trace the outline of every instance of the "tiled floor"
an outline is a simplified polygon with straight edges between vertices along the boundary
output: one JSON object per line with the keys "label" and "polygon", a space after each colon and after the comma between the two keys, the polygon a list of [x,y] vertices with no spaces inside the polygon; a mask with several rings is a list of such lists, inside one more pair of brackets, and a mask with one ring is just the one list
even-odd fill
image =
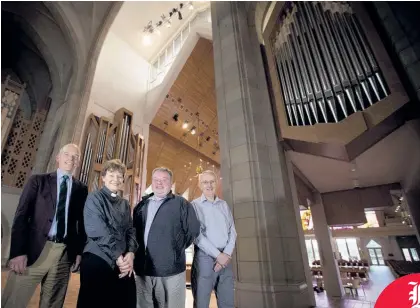
{"label": "tiled floor", "polygon": [[383,289],[395,280],[389,268],[385,266],[373,266],[370,268],[369,275],[370,279],[368,283],[364,283],[362,288],[358,290],[359,297],[354,297],[347,293],[344,298],[340,299],[328,299],[327,294],[323,293],[315,294],[317,305],[317,307],[339,308],[373,308],[376,301]]}
{"label": "tiled floor", "polygon": [[[382,290],[390,283],[394,280],[394,279],[388,267],[371,267],[370,275],[371,281],[366,285],[364,287],[365,294],[361,291],[358,298],[354,298],[347,294],[343,299],[329,299],[326,293],[315,294],[317,303],[317,307],[322,308],[372,308]],[[79,285],[79,274],[73,274],[71,278],[69,287],[65,302],[64,308],[71,308],[76,307]],[[39,300],[39,287],[32,298],[28,308],[37,308]],[[192,308],[192,298],[191,291],[187,289],[187,295],[186,308]],[[7,277],[7,271],[2,270],[1,284],[3,290]],[[215,297],[213,294],[211,301],[210,308],[216,308],[217,306]]]}

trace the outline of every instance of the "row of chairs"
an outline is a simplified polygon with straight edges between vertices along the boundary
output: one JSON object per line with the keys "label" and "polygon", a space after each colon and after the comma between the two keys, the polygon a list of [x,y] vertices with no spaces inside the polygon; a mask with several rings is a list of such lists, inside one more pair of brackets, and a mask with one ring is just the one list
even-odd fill
{"label": "row of chairs", "polygon": [[[359,278],[362,280],[367,280],[368,278],[368,276],[366,272],[341,272],[340,274],[343,279],[355,278]],[[320,271],[312,270],[312,275],[316,277],[321,277],[321,279],[323,275],[322,271]]]}
{"label": "row of chairs", "polygon": [[[369,263],[365,260],[355,261],[337,260],[338,266],[344,266],[363,267],[369,267]],[[312,262],[312,265],[317,266],[321,266],[321,262],[320,260],[316,260]]]}

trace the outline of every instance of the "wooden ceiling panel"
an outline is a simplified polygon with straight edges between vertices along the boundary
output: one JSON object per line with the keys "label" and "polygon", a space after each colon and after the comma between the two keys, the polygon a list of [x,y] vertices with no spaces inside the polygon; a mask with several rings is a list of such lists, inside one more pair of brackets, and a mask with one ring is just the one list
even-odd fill
{"label": "wooden ceiling panel", "polygon": [[[201,38],[197,43],[195,47],[168,93],[167,99],[165,99],[152,122],[152,126],[160,129],[170,136],[199,152],[202,155],[219,164],[218,132],[217,111],[215,89],[213,47],[211,41]],[[188,121],[188,127],[183,129],[183,122]],[[196,134],[192,135],[191,130],[194,126],[196,130]],[[174,114],[178,114],[178,122],[173,119]]]}
{"label": "wooden ceiling panel", "polygon": [[[147,176],[147,186],[151,185],[151,171],[157,167],[166,167],[172,170],[174,174],[174,181],[176,184],[176,193],[183,194],[188,188],[190,192],[189,200],[198,197],[201,193],[197,186],[198,182],[196,167],[201,165],[204,170],[209,169],[215,171],[220,178],[220,168],[217,162],[211,160],[202,154],[187,145],[164,132],[152,126],[149,133],[149,142],[147,166],[148,173]],[[220,193],[220,186],[217,191]]]}

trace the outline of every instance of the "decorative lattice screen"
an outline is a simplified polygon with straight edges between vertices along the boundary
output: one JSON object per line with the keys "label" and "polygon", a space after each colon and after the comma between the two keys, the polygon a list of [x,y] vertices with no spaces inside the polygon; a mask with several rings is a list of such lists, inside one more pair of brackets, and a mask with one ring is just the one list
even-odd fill
{"label": "decorative lattice screen", "polygon": [[39,141],[42,133],[47,113],[46,111],[37,111],[31,120],[24,119],[21,109],[18,109],[16,114],[2,154],[1,167],[1,175],[2,185],[5,185],[13,187],[22,188],[27,178],[31,173],[38,148]]}

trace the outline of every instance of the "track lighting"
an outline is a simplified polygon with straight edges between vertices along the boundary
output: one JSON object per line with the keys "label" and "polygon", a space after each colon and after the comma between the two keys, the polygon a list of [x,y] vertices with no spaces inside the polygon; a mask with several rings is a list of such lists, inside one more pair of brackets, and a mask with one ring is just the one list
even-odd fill
{"label": "track lighting", "polygon": [[[178,13],[178,18],[179,20],[183,20],[183,16],[181,11],[186,6],[182,3],[178,3],[180,4],[176,7],[172,8],[168,13],[169,17],[166,17],[164,13],[160,16],[161,20],[157,21],[159,22],[154,23],[150,20],[149,22],[145,28],[144,32],[150,33],[149,34],[149,36],[155,32],[156,32],[156,34],[160,35],[160,31],[156,28],[162,27],[160,26],[166,25],[167,28],[171,28],[172,24],[171,20],[174,14]],[[144,39],[144,45],[147,46],[151,44],[151,39],[148,38]],[[188,1],[188,8],[189,10],[193,10],[194,8],[191,0],[189,3]]]}
{"label": "track lighting", "polygon": [[188,121],[185,121],[182,126],[183,129],[187,129],[188,127]]}

